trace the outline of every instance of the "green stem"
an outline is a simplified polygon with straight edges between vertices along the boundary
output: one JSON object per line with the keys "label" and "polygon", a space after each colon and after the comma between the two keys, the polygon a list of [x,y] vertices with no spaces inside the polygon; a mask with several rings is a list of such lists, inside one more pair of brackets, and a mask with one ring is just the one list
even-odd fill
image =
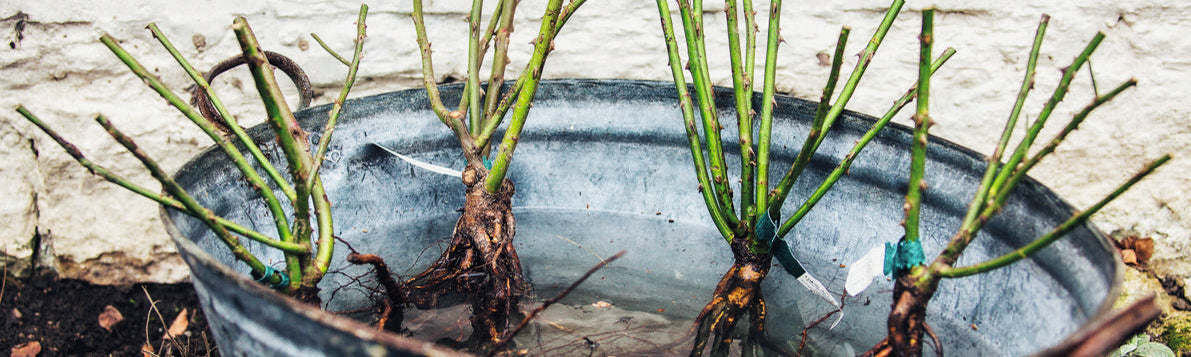
{"label": "green stem", "polygon": [[[867,69],[884,38],[900,11],[904,4],[904,0],[894,0],[891,4],[878,28],[875,32],[864,50],[860,55],[856,66],[842,90],[838,98],[829,110],[824,123],[824,128],[830,128],[843,111]],[[825,135],[817,141],[821,143]],[[818,144],[814,145],[817,151]]]}
{"label": "green stem", "polygon": [[[483,59],[483,54],[487,53],[492,37],[502,16],[502,11],[505,5],[505,0],[500,0],[495,9],[479,43],[479,51],[480,55],[478,67],[482,67],[484,58]],[[462,113],[469,109],[470,99],[467,95],[461,96],[461,99],[457,111]],[[475,136],[472,132],[470,135]],[[489,117],[484,116],[485,119]]]}
{"label": "green stem", "polygon": [[[517,4],[517,0],[503,0],[500,4],[500,22],[495,37],[495,45],[491,73],[489,78],[487,90],[484,96],[484,130],[492,121],[499,121],[499,119],[487,116],[496,111],[502,87],[504,83],[504,77],[508,63],[508,50],[511,32],[513,31],[513,20]],[[487,145],[479,147],[482,156],[487,156],[489,152]],[[485,131],[481,130],[481,134]]]}
{"label": "green stem", "polygon": [[[904,4],[904,0],[894,0],[878,28],[859,57],[857,64],[841,91],[837,99],[833,104],[823,120],[821,133],[809,148],[804,147],[800,154],[804,152],[815,153],[825,138],[827,133],[841,114],[846,106],[880,45]],[[771,203],[780,198],[783,202],[798,175],[786,175],[789,179],[784,177],[782,181],[792,181],[784,184],[779,182],[779,188],[770,193],[769,201],[771,202],[770,206],[778,206]],[[791,172],[796,168],[792,165]],[[801,168],[797,173],[801,174]]]}
{"label": "green stem", "polygon": [[533,99],[543,70],[545,61],[553,45],[552,30],[559,16],[562,5],[562,0],[549,0],[538,35],[535,41],[533,54],[529,62],[529,71],[523,72],[521,76],[528,76],[524,86],[519,94],[512,118],[493,163],[484,185],[486,192],[494,194],[498,192],[505,176]]}
{"label": "green stem", "polygon": [[[992,205],[985,210],[977,221],[979,224],[974,226],[977,230],[1002,207],[1013,189],[1039,161],[1054,151],[1061,142],[1082,123],[1091,112],[1128,88],[1137,84],[1133,79],[1122,84],[1106,95],[1095,99],[1071,120],[1062,131],[1053,138],[1037,153],[1028,160],[1020,164],[1003,186],[1004,190],[998,193],[998,195],[992,198]],[[1002,171],[1010,171],[1007,165]],[[959,246],[960,254],[964,246]],[[954,263],[954,260],[948,260],[947,263]]]}
{"label": "green stem", "polygon": [[[161,80],[128,54],[110,35],[104,34],[100,39],[130,70],[208,135],[232,161],[253,188],[264,200],[273,217],[274,223],[282,242],[294,242],[289,234],[289,225],[285,214],[281,207],[281,203],[263,179],[235,146],[231,145],[223,136],[219,134],[210,121],[165,86]],[[192,77],[202,80],[201,76],[188,64],[159,31],[154,31],[154,35],[178,61]],[[229,127],[238,127],[233,120],[229,119]],[[211,92],[207,92],[213,99],[212,103],[218,103]],[[211,90],[208,84],[204,89]],[[150,25],[151,30],[157,27]],[[232,118],[228,115],[223,118]]]}
{"label": "green stem", "polygon": [[721,234],[729,243],[733,240],[734,234],[732,228],[724,217],[723,212],[712,191],[707,188],[711,186],[695,119],[695,109],[686,83],[681,60],[671,18],[671,13],[666,0],[656,0],[665,41],[667,46],[668,60],[677,91],[685,125],[688,141],[696,174],[699,184],[699,191],[703,198],[714,224]]}
{"label": "green stem", "polygon": [[[1080,55],[1076,57],[1072,64],[1066,68],[1058,86],[1040,113],[1038,117],[1028,130],[1025,136],[1019,144],[1010,158],[1003,167],[1008,168],[1015,168],[1027,154],[1034,141],[1052,112],[1063,99],[1067,93],[1071,82],[1078,71],[1088,60],[1105,36],[1102,32],[1096,34]],[[1006,192],[1011,191],[1013,187],[1005,185],[1015,170],[1000,170],[994,181],[988,195],[993,202],[986,203],[985,212],[995,212],[1003,202],[1002,198],[1007,196]]]}
{"label": "green stem", "polygon": [[792,186],[809,163],[816,149],[815,146],[820,136],[825,135],[824,123],[827,111],[830,107],[830,101],[839,77],[839,73],[842,63],[847,40],[851,29],[845,25],[841,30],[833,59],[833,63],[809,132],[802,147],[791,166],[775,188],[771,199],[770,208],[771,214],[780,212]]}
{"label": "green stem", "polygon": [[470,31],[468,53],[468,78],[465,84],[465,97],[468,102],[467,106],[468,112],[469,134],[473,136],[478,135],[483,125],[482,101],[479,76],[482,53],[480,53],[480,41],[482,36],[480,28],[483,0],[473,0],[470,14],[468,18]]}
{"label": "green stem", "polygon": [[313,159],[309,151],[308,133],[301,129],[280,90],[272,70],[252,30],[244,18],[239,17],[234,22],[233,27],[256,86],[264,104],[269,121],[278,138],[289,165],[289,170],[295,183],[299,183],[296,188],[298,194],[294,202],[296,218],[301,219],[308,213],[309,187],[302,187],[310,173]]}
{"label": "green stem", "polygon": [[362,4],[358,15],[354,54],[341,92],[335,102],[322,136],[314,160],[314,166],[306,184],[311,190],[318,227],[318,250],[313,262],[307,268],[303,285],[314,286],[328,271],[333,254],[335,240],[333,236],[334,230],[330,200],[327,196],[319,174],[319,170],[324,158],[330,139],[347,96],[355,80],[361,57],[364,39],[366,38],[366,17],[368,9],[368,5]]}
{"label": "green stem", "polygon": [[1097,212],[1110,202],[1123,193],[1143,178],[1165,163],[1170,159],[1170,155],[1166,155],[1148,164],[1141,172],[1135,175],[1104,198],[1088,209],[1071,218],[1049,233],[1023,247],[1001,256],[970,266],[958,268],[949,268],[943,267],[937,268],[939,276],[949,278],[957,278],[987,272],[1008,265],[1025,258],[1048,246],[1064,236],[1072,230],[1083,225],[1091,215]]}
{"label": "green stem", "polygon": [[[756,12],[753,6],[752,0],[742,0],[743,9],[745,21],[745,57],[744,61],[745,83],[745,92],[752,94],[754,86],[754,78],[756,44],[756,38],[759,30],[756,21]],[[754,115],[753,110],[753,104],[751,99],[745,102],[750,118]]]}
{"label": "green stem", "polygon": [[[1011,137],[1029,92],[1033,89],[1035,82],[1036,66],[1045,32],[1050,19],[1048,15],[1043,15],[1038,26],[1027,64],[1026,73],[1016,101],[1004,128],[998,145],[989,158],[987,167],[978,190],[969,205],[969,209],[961,226],[961,233],[973,227],[978,216],[985,206],[985,200],[1000,167],[1002,155]],[[970,240],[972,234],[957,235],[961,239]],[[966,242],[962,242],[958,247],[961,252]]]}
{"label": "green stem", "polygon": [[[1042,128],[1040,124],[1044,123],[1049,114],[1066,93],[1066,89],[1078,68],[1080,63],[1085,62],[1104,35],[1098,34],[1084,51],[1064,73],[1063,81],[1052,96],[1039,119],[1028,130],[1025,137],[1015,150],[1014,154],[1010,161],[998,168],[996,177],[989,179],[990,174],[986,172],[979,191],[970,206],[980,205],[979,214],[973,219],[966,219],[963,225],[936,259],[933,265],[947,268],[955,263],[971,241],[975,238],[985,223],[998,213],[1010,193],[1016,185],[1038,161],[1061,142],[1070,130],[1074,130],[1087,116],[1094,109],[1132,85],[1129,81],[1110,93],[1111,97],[1098,97],[1069,123],[1067,129],[1048,144],[1046,148],[1027,163],[1020,163]],[[1039,29],[1043,29],[1048,17],[1044,17]],[[1033,77],[1027,74],[1027,80],[1032,87]],[[1041,40],[1035,39],[1035,49],[1039,46]],[[1007,126],[1005,130],[1007,136],[1012,128]],[[990,165],[996,165],[999,161],[990,160]]]}
{"label": "green stem", "polygon": [[[164,205],[178,210],[196,218],[202,214],[189,211],[182,203],[170,197],[160,195],[146,188],[140,186],[87,159],[77,147],[67,141],[23,106],[19,106],[15,110],[49,136],[82,166],[93,174],[134,193],[150,199]],[[308,247],[275,239],[220,217],[216,216],[215,222],[233,232],[271,247],[290,253],[300,254],[308,251]]]}
{"label": "green stem", "polygon": [[364,39],[366,38],[366,26],[365,22],[368,9],[368,5],[362,4],[359,13],[357,24],[357,32],[354,42],[355,46],[353,58],[348,67],[348,72],[339,96],[335,99],[332,109],[329,113],[329,117],[319,141],[310,174],[305,183],[305,187],[313,187],[318,177],[331,138],[347,97],[355,81],[361,57]]}
{"label": "green stem", "polygon": [[781,41],[780,29],[781,7],[781,0],[771,1],[770,7],[769,26],[767,36],[766,57],[763,77],[762,106],[759,116],[760,123],[759,127],[757,157],[757,175],[755,192],[756,212],[764,212],[768,210],[769,202],[768,196],[769,188],[769,155],[771,143],[772,115],[775,103],[774,99],[776,83],[776,67],[778,47]]}
{"label": "green stem", "polygon": [[432,109],[442,122],[451,129],[459,141],[465,157],[469,164],[477,164],[481,161],[476,153],[474,141],[468,131],[467,125],[462,121],[463,113],[448,111],[442,101],[440,93],[436,82],[432,64],[430,44],[426,32],[423,11],[423,5],[422,0],[413,0],[413,10],[411,14],[415,27],[416,36],[420,51],[422,63],[423,81],[427,94]]}
{"label": "green stem", "polygon": [[310,33],[310,36],[327,52],[334,58],[346,66],[351,66],[351,61],[348,60],[340,55],[335,51],[328,46],[318,35],[314,33]]}
{"label": "green stem", "polygon": [[929,114],[930,61],[933,38],[933,22],[934,8],[930,8],[922,10],[922,30],[920,36],[919,79],[916,98],[917,110],[913,118],[915,129],[911,149],[911,156],[910,173],[907,191],[905,198],[905,218],[904,222],[905,234],[904,240],[912,242],[919,240],[919,225],[922,193],[926,188],[924,177],[929,127],[933,124]]}
{"label": "green stem", "polygon": [[[682,0],[679,4],[679,11],[683,20],[684,35],[687,43],[688,57],[688,70],[692,76],[692,83],[696,90],[697,101],[703,124],[703,138],[706,143],[707,156],[713,191],[722,209],[723,216],[731,226],[736,227],[739,223],[736,217],[731,188],[727,176],[721,137],[722,126],[719,122],[714,100],[713,86],[709,74],[704,41],[705,35],[702,19],[703,8],[701,0],[688,1]],[[764,177],[758,174],[759,180]]]}
{"label": "green stem", "polygon": [[1041,160],[1055,150],[1059,144],[1064,141],[1069,134],[1078,128],[1081,123],[1096,109],[1100,106],[1110,101],[1125,90],[1138,84],[1135,79],[1130,79],[1115,88],[1108,93],[1095,99],[1077,114],[1073,118],[1064,128],[1061,132],[1056,135],[1041,149],[1033,156],[1021,164],[1010,181],[1014,184]]}
{"label": "green stem", "polygon": [[201,74],[192,67],[166,37],[155,24],[150,24],[148,27],[152,33],[183,68],[192,79],[204,92],[208,97],[212,105],[223,119],[226,125],[243,145],[258,164],[285,195],[291,201],[295,199],[295,191],[264,155],[259,147],[237,122],[234,116],[230,114],[222,102],[215,94],[210,85]]}
{"label": "green stem", "polygon": [[332,217],[331,204],[321,180],[318,176],[314,176],[315,180],[311,188],[316,218],[319,229],[318,249],[313,262],[306,268],[305,279],[302,284],[306,286],[315,286],[328,270],[333,254],[335,240],[333,236],[334,229]]}
{"label": "green stem", "polygon": [[[292,201],[294,220],[292,231],[293,240],[301,244],[310,244],[313,231],[310,220],[310,187],[306,185],[313,163],[306,131],[299,126],[284,98],[273,72],[251,28],[243,17],[237,17],[232,26],[267,113],[268,121],[276,136],[287,161],[290,174],[295,185],[296,200]],[[304,280],[302,274],[308,260],[306,256],[286,255],[286,270],[290,275],[290,289],[296,289],[301,286],[311,286],[318,281]],[[313,197],[316,201],[326,197]]]}
{"label": "green stem", "polygon": [[[520,0],[500,0],[496,6],[489,22],[483,33],[480,43],[480,54],[486,53],[493,38],[497,32],[497,27],[505,16],[503,11],[505,10],[506,2],[510,1],[514,4],[511,7],[515,9]],[[483,59],[481,55],[481,66]]]}
{"label": "green stem", "polygon": [[[915,84],[879,119],[873,125],[857,142],[841,162],[817,188],[807,200],[797,209],[795,213],[782,224],[778,231],[777,237],[783,237],[799,223],[840,178],[848,172],[851,164],[868,143],[877,136],[880,132],[917,94],[917,84]],[[935,61],[931,66],[932,75],[955,53],[954,49],[948,47]]]}
{"label": "green stem", "polygon": [[[176,198],[201,221],[211,229],[215,234],[231,251],[235,258],[247,264],[254,273],[263,274],[266,266],[254,256],[240,243],[238,238],[232,235],[224,226],[217,223],[214,213],[202,206],[174,181],[158,164],[136,145],[132,139],[116,129],[106,118],[101,115],[94,119],[118,142],[137,158],[156,180],[160,182],[164,190],[172,196]],[[269,284],[280,283],[281,279],[276,273],[269,277]]]}
{"label": "green stem", "polygon": [[[507,111],[516,100],[518,94],[524,86],[527,80],[527,76],[521,75],[514,83],[501,99],[493,112],[484,114],[488,117],[495,120],[489,120],[480,135],[476,136],[475,141],[475,146],[480,147],[487,147],[492,136],[502,122]],[[572,0],[562,9],[558,18],[555,22],[548,37],[552,41],[571,16],[587,0]],[[532,70],[530,62],[522,72],[525,73]]]}
{"label": "green stem", "polygon": [[729,54],[731,65],[735,104],[738,121],[738,135],[740,147],[741,169],[741,204],[740,217],[744,218],[744,222],[752,222],[756,214],[754,204],[755,167],[753,143],[753,132],[751,106],[753,96],[742,61],[738,17],[737,0],[726,0],[725,5],[726,20],[728,36]]}
{"label": "green stem", "polygon": [[318,144],[318,153],[314,158],[314,166],[306,182],[306,187],[311,187],[311,194],[314,199],[314,216],[318,221],[318,252],[305,274],[307,286],[313,286],[326,275],[326,271],[330,268],[332,255],[335,250],[335,237],[331,237],[335,229],[331,215],[331,201],[326,194],[326,190],[323,186],[323,181],[318,174],[319,167],[321,167],[336,124],[352,86],[356,81],[356,71],[360,66],[360,60],[368,27],[364,22],[368,16],[368,5],[360,5],[360,18],[356,19],[356,36],[355,40],[356,48],[348,68],[348,77],[343,82],[343,87],[331,110],[330,117]]}

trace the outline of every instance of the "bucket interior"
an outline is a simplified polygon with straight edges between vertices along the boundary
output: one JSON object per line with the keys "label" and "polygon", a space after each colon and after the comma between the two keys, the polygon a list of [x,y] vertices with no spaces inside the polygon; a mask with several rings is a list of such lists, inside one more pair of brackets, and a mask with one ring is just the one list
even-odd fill
{"label": "bucket interior", "polygon": [[[713,226],[699,192],[672,83],[661,82],[564,80],[542,82],[508,175],[517,190],[512,202],[517,222],[516,250],[538,295],[550,298],[600,260],[625,249],[627,255],[599,272],[565,299],[578,319],[594,310],[592,303],[607,302],[635,322],[668,321],[685,329],[708,300],[716,283],[732,264],[732,254]],[[358,251],[380,255],[400,277],[418,273],[441,254],[463,204],[463,186],[459,179],[421,169],[381,150],[377,144],[426,162],[459,170],[465,165],[456,140],[430,110],[423,90],[415,89],[348,101],[321,172],[333,209],[335,234]],[[985,355],[1027,355],[1057,343],[1101,312],[1117,292],[1120,272],[1104,235],[1086,225],[1031,258],[984,275],[943,280],[929,308],[927,319],[946,350]],[[908,174],[910,130],[891,124],[857,159],[850,170],[787,237],[797,259],[839,299],[849,265],[871,249],[901,237],[902,202]],[[922,226],[925,253],[931,260],[955,231],[984,169],[981,154],[932,137],[928,158]],[[1019,247],[1052,229],[1071,215],[1072,209],[1052,192],[1031,180],[1024,180],[1003,211],[970,245],[959,266],[981,261]],[[217,214],[270,235],[274,229],[267,208],[219,151],[207,151],[181,169],[176,178],[191,194]],[[836,317],[808,332],[811,348],[822,355],[856,355],[883,339],[893,283],[883,278],[845,302],[842,321],[833,329],[826,328]],[[205,290],[244,289],[251,296],[272,294],[247,282],[247,269],[199,221],[171,210],[166,214],[183,238],[197,245],[179,244]],[[836,309],[811,293],[777,266],[764,282],[769,335],[797,346],[803,327]],[[847,112],[835,126],[785,204],[785,215],[791,214],[834,167],[872,123],[872,118]],[[815,103],[779,97],[774,124],[770,182],[777,182],[787,170],[807,132]],[[343,257],[350,251],[339,242],[331,270],[321,285],[327,311],[349,311],[370,308],[369,291],[358,282],[374,285],[365,268],[350,266]],[[236,284],[208,280],[196,270],[213,268],[194,262],[209,256],[240,274]],[[320,107],[298,113],[303,125],[319,136],[328,108]],[[250,130],[282,169],[285,162],[266,127]],[[737,142],[732,108],[720,107],[725,144]],[[281,254],[245,239],[246,246],[264,261],[283,267]],[[739,178],[738,147],[725,147],[733,184]],[[458,87],[443,88],[446,103],[458,97]],[[718,103],[731,104],[730,91],[722,91]],[[625,323],[624,317],[590,324]],[[657,347],[673,341],[651,341]]]}

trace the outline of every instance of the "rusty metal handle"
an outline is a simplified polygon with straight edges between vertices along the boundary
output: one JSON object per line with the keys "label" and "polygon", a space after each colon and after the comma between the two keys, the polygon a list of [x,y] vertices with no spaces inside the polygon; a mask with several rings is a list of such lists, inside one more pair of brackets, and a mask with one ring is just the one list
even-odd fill
{"label": "rusty metal handle", "polygon": [[[300,94],[299,110],[309,107],[313,94],[312,86],[308,77],[298,64],[291,59],[276,52],[264,51],[270,65],[279,69],[289,77],[297,88]],[[225,133],[229,132],[224,121],[212,104],[210,99],[202,89],[196,87],[192,93],[192,99],[191,104],[197,107],[208,120]],[[240,54],[223,61],[214,66],[205,76],[205,80],[209,83],[213,83],[214,79],[221,74],[245,63],[245,58]]]}

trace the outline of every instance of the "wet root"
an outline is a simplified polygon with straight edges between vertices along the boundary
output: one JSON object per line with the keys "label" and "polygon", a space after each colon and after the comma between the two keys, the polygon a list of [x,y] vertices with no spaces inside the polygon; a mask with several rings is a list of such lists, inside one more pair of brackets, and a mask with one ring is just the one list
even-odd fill
{"label": "wet root", "polygon": [[934,342],[936,354],[942,354],[941,344],[925,322],[926,306],[934,292],[933,286],[928,289],[923,289],[916,284],[918,277],[913,274],[905,274],[898,278],[895,283],[892,309],[887,322],[888,337],[861,356],[921,356],[923,347],[922,340],[924,335],[929,335]]}
{"label": "wet root", "polygon": [[431,267],[407,281],[409,301],[421,309],[438,307],[440,297],[456,294],[465,298],[472,308],[472,334],[467,341],[455,343],[475,352],[484,352],[500,340],[500,336],[509,328],[510,316],[518,313],[519,300],[531,291],[523,275],[518,255],[512,244],[515,233],[515,222],[511,209],[511,198],[514,192],[512,183],[506,179],[497,193],[491,194],[485,191],[482,184],[486,171],[479,166],[471,165],[463,173],[463,182],[467,186],[466,201],[461,217],[457,221],[450,246]]}
{"label": "wet root", "polygon": [[394,332],[401,332],[404,315],[404,309],[408,303],[408,291],[393,278],[382,258],[372,254],[360,254],[353,252],[346,257],[348,262],[359,265],[368,264],[374,267],[376,278],[385,290],[381,313],[377,323],[378,329]]}
{"label": "wet root", "polygon": [[[716,286],[712,299],[698,315],[693,331],[695,335],[694,345],[689,356],[701,356],[707,353],[713,356],[727,356],[734,341],[740,338],[744,355],[769,354],[778,354],[791,355],[791,353],[782,351],[766,337],[765,329],[766,304],[761,292],[760,284],[767,275],[771,264],[771,256],[767,254],[752,254],[745,245],[746,239],[738,238],[732,244],[735,260],[733,265]],[[738,322],[746,315],[750,317],[749,326],[743,337],[736,333]]]}

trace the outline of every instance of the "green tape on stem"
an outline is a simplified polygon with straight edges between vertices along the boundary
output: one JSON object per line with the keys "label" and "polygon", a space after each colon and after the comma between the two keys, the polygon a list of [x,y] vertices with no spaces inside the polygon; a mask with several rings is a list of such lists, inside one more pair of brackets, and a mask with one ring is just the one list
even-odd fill
{"label": "green tape on stem", "polygon": [[764,243],[767,248],[772,248],[775,241],[781,241],[781,239],[777,237],[777,221],[771,217],[768,211],[765,211],[758,219],[756,223],[755,235],[760,241]]}
{"label": "green tape on stem", "polygon": [[758,240],[764,243],[764,244],[778,261],[787,273],[797,278],[807,273],[805,269],[798,260],[794,257],[790,248],[785,240],[777,236],[777,221],[767,210],[758,219],[756,223],[755,234]]}
{"label": "green tape on stem", "polygon": [[922,247],[920,241],[906,241],[903,236],[896,244],[890,242],[886,242],[884,269],[885,274],[896,278],[906,271],[916,266],[921,266],[925,264],[925,255]]}
{"label": "green tape on stem", "polygon": [[[289,276],[283,271],[274,270],[271,266],[266,265],[265,270],[260,277],[256,278],[255,281],[262,284],[266,284],[271,288],[277,290],[288,287],[290,280]],[[279,275],[279,283],[270,284],[269,281],[274,274]],[[256,275],[255,271],[252,275]]]}

